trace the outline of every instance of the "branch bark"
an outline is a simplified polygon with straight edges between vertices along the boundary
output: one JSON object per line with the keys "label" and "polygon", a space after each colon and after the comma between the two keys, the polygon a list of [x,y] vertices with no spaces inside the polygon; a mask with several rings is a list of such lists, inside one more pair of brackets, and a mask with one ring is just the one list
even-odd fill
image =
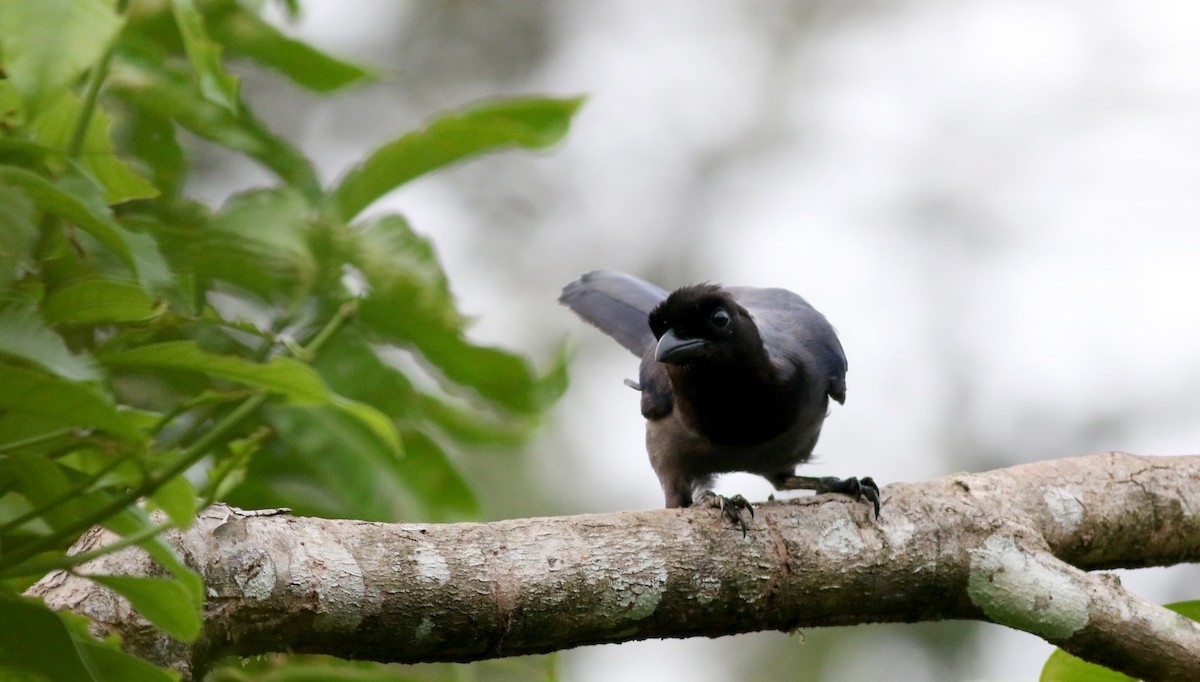
{"label": "branch bark", "polygon": [[[1144,679],[1200,680],[1200,625],[1124,590],[1115,578],[1087,570],[1200,561],[1200,457],[1152,457],[1108,453],[885,487],[883,515],[876,522],[867,506],[831,494],[760,504],[747,538],[709,509],[659,510],[457,524],[386,524],[246,512],[220,504],[204,511],[192,527],[167,537],[205,578],[208,591],[204,632],[195,643],[179,643],[154,630],[111,591],[76,576],[54,572],[29,590],[55,608],[76,610],[93,618],[98,631],[121,633],[126,649],[197,679],[218,657],[280,651],[323,653],[348,658],[403,662],[460,661],[552,651],[586,644],[877,622],[981,618],[1036,634],[1078,656]],[[142,551],[132,547],[86,565],[81,572],[153,575],[161,572]],[[98,529],[81,538],[75,551],[85,551],[115,539]]]}

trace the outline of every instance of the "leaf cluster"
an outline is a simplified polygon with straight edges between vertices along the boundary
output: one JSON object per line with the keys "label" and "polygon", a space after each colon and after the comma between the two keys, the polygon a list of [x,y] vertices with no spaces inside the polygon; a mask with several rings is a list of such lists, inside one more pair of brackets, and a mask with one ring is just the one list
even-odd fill
{"label": "leaf cluster", "polygon": [[[74,570],[96,554],[67,555],[66,550],[85,530],[101,524],[125,538],[116,548],[139,544],[163,567],[161,578],[93,577],[125,597],[154,625],[185,641],[199,635],[202,580],[155,537],[165,528],[186,525],[199,509],[217,499],[251,507],[288,506],[300,513],[378,520],[452,520],[477,517],[479,507],[452,454],[468,446],[520,444],[566,383],[561,356],[543,373],[520,355],[471,341],[433,246],[397,214],[364,217],[364,210],[397,187],[456,162],[496,150],[547,147],[562,139],[579,99],[522,98],[487,102],[437,116],[423,128],[398,135],[330,185],[322,184],[311,160],[249,109],[227,59],[252,60],[313,93],[329,93],[371,80],[372,72],[286,36],[260,16],[260,3],[244,0],[19,0],[0,4],[0,567],[0,672],[35,679],[161,679],[169,675],[86,636],[82,624],[17,595],[49,569]],[[186,196],[189,162],[181,131],[249,158],[272,174],[271,185],[247,190],[214,209]]]}

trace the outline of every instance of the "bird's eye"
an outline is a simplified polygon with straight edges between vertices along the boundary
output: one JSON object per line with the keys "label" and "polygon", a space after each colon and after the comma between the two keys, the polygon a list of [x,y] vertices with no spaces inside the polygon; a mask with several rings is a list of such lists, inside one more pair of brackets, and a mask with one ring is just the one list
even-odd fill
{"label": "bird's eye", "polygon": [[713,326],[718,329],[722,329],[728,326],[731,322],[731,318],[728,312],[722,308],[717,308],[712,314],[710,319]]}

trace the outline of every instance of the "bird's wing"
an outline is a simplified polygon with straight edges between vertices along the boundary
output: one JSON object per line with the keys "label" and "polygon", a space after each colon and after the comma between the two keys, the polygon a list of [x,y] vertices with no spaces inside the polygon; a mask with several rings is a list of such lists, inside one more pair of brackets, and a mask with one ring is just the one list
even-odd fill
{"label": "bird's wing", "polygon": [[789,377],[801,369],[827,381],[827,394],[840,403],[845,401],[847,361],[839,340],[833,328],[824,316],[797,294],[783,289],[774,288],[728,287],[728,291],[753,317],[771,361],[783,377]]}
{"label": "bird's wing", "polygon": [[599,270],[588,273],[565,286],[558,300],[570,308],[580,317],[612,337],[640,358],[654,345],[656,340],[649,326],[648,314],[658,303],[667,298],[668,293],[659,287],[627,274],[613,271]]}
{"label": "bird's wing", "polygon": [[641,393],[641,413],[648,420],[657,420],[667,417],[673,412],[674,404],[674,396],[672,387],[665,365],[654,358],[654,351],[652,346],[643,358],[639,371],[639,377],[638,388]]}

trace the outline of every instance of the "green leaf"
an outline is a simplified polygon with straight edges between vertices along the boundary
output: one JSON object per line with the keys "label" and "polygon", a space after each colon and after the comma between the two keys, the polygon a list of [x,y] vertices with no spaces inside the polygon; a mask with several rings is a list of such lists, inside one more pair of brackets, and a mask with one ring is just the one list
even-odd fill
{"label": "green leaf", "polygon": [[[1135,678],[1094,663],[1087,662],[1060,649],[1056,649],[1048,659],[1039,678],[1040,682],[1138,682]],[[1169,609],[1196,621],[1200,621],[1200,601],[1189,601],[1164,605]]]}
{"label": "green leaf", "polygon": [[6,626],[0,627],[0,672],[9,667],[43,676],[47,680],[67,682],[100,680],[89,670],[91,666],[62,621],[49,609],[34,600],[0,597],[0,624],[20,624],[20,627]]}
{"label": "green leaf", "polygon": [[208,17],[210,32],[224,44],[230,53],[248,57],[283,74],[298,85],[320,93],[327,93],[343,87],[369,79],[372,75],[362,67],[334,58],[305,43],[286,37],[273,26],[235,2],[218,3]]}
{"label": "green leaf", "polygon": [[[21,95],[10,79],[2,79],[0,83],[0,127],[15,130],[22,128],[25,124]],[[35,165],[45,158],[45,150],[26,140],[7,137],[0,139],[0,162],[21,165]],[[0,55],[2,55],[2,46],[0,46]]]}
{"label": "green leaf", "polygon": [[400,459],[391,448],[362,423],[337,410],[322,406],[308,407],[279,407],[266,410],[266,419],[278,436],[252,458],[244,483],[231,493],[228,500],[234,505],[257,507],[288,506],[297,514],[382,521],[413,519],[419,506],[412,496],[399,468]]}
{"label": "green leaf", "polygon": [[[355,327],[346,327],[327,342],[312,365],[338,394],[357,400],[359,405],[368,405],[390,425],[393,419],[410,421],[419,418],[419,396],[408,379],[398,370],[382,361]],[[369,424],[376,423],[371,419],[359,418]],[[397,443],[392,445],[398,452],[402,446]],[[381,427],[375,426],[377,433]]]}
{"label": "green leaf", "polygon": [[205,278],[227,282],[257,294],[267,301],[279,300],[281,293],[289,294],[289,298],[307,292],[315,278],[318,266],[307,241],[309,209],[305,198],[293,188],[248,191],[230,198],[213,219],[210,230],[206,231],[196,255],[196,270]]}
{"label": "green leaf", "polygon": [[392,316],[397,327],[426,327],[442,332],[457,334],[465,322],[457,310],[444,272],[433,245],[425,238],[416,234],[401,216],[389,215],[372,221],[358,230],[355,250],[350,256],[351,262],[367,276],[371,301],[387,306],[395,306]]}
{"label": "green leaf", "polygon": [[144,290],[152,294],[164,294],[174,290],[178,285],[155,239],[149,234],[138,232],[127,231],[122,228],[123,237],[135,263],[138,280]]}
{"label": "green leaf", "polygon": [[428,239],[416,233],[402,216],[385,215],[357,228],[356,250],[353,255],[353,263],[366,274],[373,286],[402,287],[419,296],[421,307],[429,310],[431,316],[442,320],[445,324],[460,325],[463,321],[455,309],[448,281],[433,245]]}
{"label": "green leaf", "polygon": [[375,289],[360,305],[359,318],[364,326],[387,341],[414,345],[446,379],[474,390],[481,397],[499,407],[516,413],[531,414],[540,411],[560,395],[565,386],[565,373],[561,364],[544,377],[540,377],[525,358],[498,348],[476,345],[468,341],[458,329],[430,323],[418,314],[411,317],[402,314],[412,303],[404,298],[402,290]]}
{"label": "green leaf", "polygon": [[[115,204],[135,199],[143,199],[156,196],[159,190],[135,172],[118,156],[111,136],[112,120],[102,108],[97,107],[90,112],[89,124],[76,160],[81,167],[105,189],[104,203]],[[62,153],[67,153],[78,121],[83,112],[82,100],[70,93],[65,93],[48,108],[31,129],[33,138],[47,147]]]}
{"label": "green leaf", "polygon": [[400,438],[391,419],[373,406],[335,395],[330,404],[344,414],[353,418],[372,431],[377,439],[394,455],[399,455],[403,450]]}
{"label": "green leaf", "polygon": [[57,186],[37,174],[16,167],[0,167],[0,182],[19,188],[44,213],[57,216],[75,225],[91,235],[102,245],[114,253],[135,273],[145,289],[153,292],[165,289],[171,282],[170,273],[155,241],[148,235],[129,232],[113,219],[95,184],[85,178],[68,174],[63,179],[63,187]]}
{"label": "green leaf", "polygon": [[1039,682],[1137,682],[1134,678],[1099,665],[1082,660],[1060,649],[1056,649],[1051,655],[1044,666]]}
{"label": "green leaf", "polygon": [[131,606],[154,625],[178,640],[190,642],[198,636],[202,627],[200,605],[193,602],[188,589],[175,579],[106,575],[85,575],[88,579],[110,588],[127,599]]}
{"label": "green leaf", "polygon": [[373,152],[363,164],[349,171],[330,195],[329,205],[332,215],[347,222],[388,192],[420,176],[469,157],[493,151],[519,147],[539,150],[558,142],[567,131],[571,117],[583,102],[580,98],[559,100],[553,99],[523,98],[486,103],[464,111],[442,115],[422,130],[407,134]]}
{"label": "green leaf", "polygon": [[[62,194],[46,193],[44,202],[38,201],[38,207],[47,212],[58,215],[88,232],[105,246],[116,253],[136,273],[138,281],[147,292],[154,294],[170,291],[174,284],[173,277],[154,239],[148,234],[130,231],[113,219],[103,193],[103,188],[90,177],[71,166],[62,174],[54,188]],[[44,188],[33,190],[35,201]]]}
{"label": "green leaf", "polygon": [[454,465],[447,454],[435,440],[424,433],[414,430],[404,433],[405,458],[399,462],[398,468],[405,485],[423,508],[422,516],[432,522],[453,522],[479,519],[481,512],[478,501],[470,485]]}
{"label": "green leaf", "polygon": [[7,76],[22,94],[27,114],[32,117],[67,89],[70,84],[102,55],[123,24],[122,19],[115,11],[111,0],[38,0],[34,1],[0,3],[0,30],[4,69]]}
{"label": "green leaf", "polygon": [[131,283],[100,279],[92,279],[74,283],[53,291],[47,296],[42,306],[42,313],[48,324],[79,323],[91,324],[110,323],[143,322],[161,314],[162,310],[140,287]]}
{"label": "green leaf", "polygon": [[0,409],[44,419],[49,423],[70,427],[93,428],[130,439],[140,440],[143,436],[117,410],[109,398],[93,387],[23,368],[0,364]]}
{"label": "green leaf", "polygon": [[172,70],[157,57],[139,60],[129,59],[113,65],[109,80],[109,90],[146,116],[174,121],[199,136],[251,157],[273,172],[285,183],[301,191],[307,200],[315,205],[323,196],[320,181],[314,168],[307,158],[287,141],[273,134],[244,107],[235,113],[200,96],[190,84],[187,75]]}
{"label": "green leaf", "polygon": [[546,395],[555,395],[554,391],[543,387],[534,370],[525,358],[499,348],[473,345],[461,337],[436,339],[419,331],[414,336],[415,342],[425,356],[450,380],[472,388],[489,401],[519,413],[531,413],[539,411],[547,404]]}
{"label": "green leaf", "polygon": [[[339,394],[374,406],[393,419],[425,429],[440,432],[457,442],[477,446],[515,446],[527,441],[533,421],[483,410],[462,401],[450,401],[417,390],[405,374],[383,360],[355,326],[347,326],[327,342],[313,364],[333,390]],[[453,467],[447,460],[446,467]]]}
{"label": "green leaf", "polygon": [[193,341],[184,340],[150,344],[102,355],[101,360],[107,366],[123,368],[184,370],[201,372],[208,375],[280,394],[297,403],[322,403],[331,400],[331,393],[317,374],[311,367],[291,358],[277,357],[265,363],[256,363],[236,356],[211,353],[202,349]]}
{"label": "green leaf", "polygon": [[194,341],[171,341],[142,346],[103,355],[101,359],[107,366],[142,369],[164,369],[197,371],[208,375],[280,394],[295,404],[328,404],[359,420],[394,450],[399,451],[400,441],[389,419],[370,406],[343,398],[332,392],[313,368],[299,361],[286,357],[276,357],[265,363],[255,363],[236,356],[215,354],[203,350]]}
{"label": "green leaf", "polygon": [[[204,585],[202,577],[182,562],[173,548],[157,536],[137,544],[144,550],[160,565],[170,572],[175,579],[186,589],[192,603],[201,604],[204,598]],[[104,526],[124,537],[132,536],[147,531],[154,526],[143,510],[137,508],[127,508],[103,522]]]}
{"label": "green leaf", "polygon": [[44,448],[60,448],[75,442],[78,436],[71,428],[32,415],[8,412],[0,416],[0,451],[8,451],[27,448],[40,454],[47,452]]}
{"label": "green leaf", "polygon": [[0,181],[19,188],[32,200],[38,209],[44,213],[57,216],[85,230],[132,268],[136,267],[125,232],[110,215],[106,208],[93,207],[89,202],[53,184],[39,175],[20,168],[6,167],[0,169]]}
{"label": "green leaf", "polygon": [[26,361],[40,366],[48,371],[70,381],[88,381],[101,379],[99,369],[92,358],[85,354],[78,355],[71,352],[61,337],[47,326],[32,307],[10,302],[0,302],[0,354]]}
{"label": "green leaf", "polygon": [[231,112],[236,112],[239,108],[238,80],[226,73],[221,60],[221,45],[209,39],[204,23],[204,17],[191,0],[172,0],[171,4],[174,17],[182,39],[185,51],[191,63],[194,74],[198,81],[200,91],[205,99]]}
{"label": "green leaf", "polygon": [[1200,621],[1200,599],[1194,601],[1178,602],[1164,605],[1169,609],[1178,613],[1194,621]]}
{"label": "green leaf", "polygon": [[370,292],[360,303],[357,320],[373,342],[416,347],[448,381],[471,388],[480,396],[505,410],[526,414],[535,413],[555,400],[565,388],[565,361],[561,359],[547,376],[540,377],[524,358],[500,349],[475,345],[466,340],[463,330],[465,322],[456,310],[445,276],[432,246],[409,228],[406,222],[398,216],[384,216],[368,224],[358,233],[357,250],[351,255],[352,263],[367,276]]}
{"label": "green leaf", "polygon": [[356,326],[347,326],[326,342],[321,352],[313,361],[313,365],[332,388],[342,395],[371,404],[394,419],[411,420],[418,416],[417,393],[411,382],[402,372],[382,361]]}
{"label": "green leaf", "polygon": [[189,481],[183,476],[177,476],[170,479],[151,494],[150,498],[153,503],[170,517],[171,521],[181,528],[189,526],[194,519],[197,509],[197,495],[196,491]]}
{"label": "green leaf", "polygon": [[421,394],[418,399],[422,419],[436,426],[438,430],[462,444],[483,447],[515,447],[527,442],[537,421],[506,414],[470,409],[470,405],[462,405],[460,401],[448,401],[432,395]]}
{"label": "green leaf", "polygon": [[548,668],[544,663],[539,671],[532,662],[543,657],[508,658],[474,663],[469,667],[448,663],[423,665],[416,669],[398,665],[365,661],[353,661],[318,655],[290,654],[286,656],[260,657],[254,660],[243,659],[214,670],[205,682],[466,682],[470,680],[526,680],[544,682],[558,682],[559,677],[547,674]]}
{"label": "green leaf", "polygon": [[[65,474],[54,461],[41,455],[20,451],[14,451],[5,456],[11,461],[10,474],[14,480],[14,488],[34,506],[59,498],[71,488]],[[53,528],[67,527],[75,517],[69,503],[45,510],[40,516]]]}
{"label": "green leaf", "polygon": [[153,177],[153,184],[167,197],[175,197],[181,192],[187,171],[187,162],[176,135],[176,128],[171,121],[151,115],[140,109],[128,108],[125,117],[118,121],[117,136],[121,147],[142,164]]}
{"label": "green leaf", "polygon": [[85,652],[93,670],[95,670],[98,678],[107,682],[123,682],[133,680],[140,682],[178,682],[178,678],[170,673],[138,657],[126,653],[112,646],[92,641],[77,641],[77,645]]}
{"label": "green leaf", "polygon": [[207,498],[225,500],[229,492],[241,484],[245,479],[250,462],[256,453],[260,451],[266,439],[273,434],[264,426],[247,437],[234,440],[228,444],[228,453],[222,453],[208,472],[208,480],[203,492]]}
{"label": "green leaf", "polygon": [[5,290],[24,270],[33,270],[32,255],[38,232],[34,220],[32,202],[22,191],[0,184],[0,290]]}

